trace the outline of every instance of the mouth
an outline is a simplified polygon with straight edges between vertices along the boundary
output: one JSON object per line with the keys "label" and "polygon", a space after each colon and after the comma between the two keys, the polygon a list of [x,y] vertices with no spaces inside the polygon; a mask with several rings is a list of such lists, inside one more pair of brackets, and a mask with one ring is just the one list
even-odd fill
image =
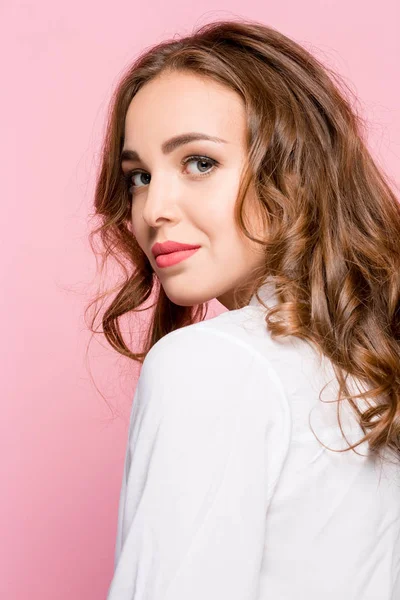
{"label": "mouth", "polygon": [[155,259],[156,263],[158,267],[163,268],[169,267],[179,263],[187,259],[197,252],[201,248],[199,247],[189,249],[185,250],[180,250],[163,254],[159,254]]}
{"label": "mouth", "polygon": [[188,244],[169,240],[161,243],[159,241],[152,246],[151,250],[155,259],[160,254],[172,253],[178,251],[189,250],[201,247],[198,245]]}

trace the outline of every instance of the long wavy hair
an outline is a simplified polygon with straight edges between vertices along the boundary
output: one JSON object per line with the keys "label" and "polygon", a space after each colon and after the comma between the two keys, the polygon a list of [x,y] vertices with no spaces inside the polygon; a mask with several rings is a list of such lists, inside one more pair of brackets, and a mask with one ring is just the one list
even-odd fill
{"label": "long wavy hair", "polygon": [[[93,238],[100,235],[102,270],[108,258],[114,258],[123,271],[123,280],[115,288],[92,299],[85,312],[116,290],[101,318],[103,333],[111,346],[119,353],[141,363],[154,344],[169,332],[205,319],[207,304],[186,307],[173,304],[166,295],[145,254],[137,243],[131,227],[131,200],[120,165],[120,155],[123,147],[125,118],[131,100],[143,85],[164,72],[189,72],[227,86],[243,99],[247,117],[248,160],[242,173],[235,209],[235,218],[243,235],[265,247],[265,263],[235,295],[235,309],[243,305],[243,298],[252,296],[268,276],[274,283],[279,303],[266,312],[265,323],[274,339],[284,336],[296,336],[313,344],[319,354],[330,358],[339,383],[338,416],[340,400],[346,399],[355,411],[365,437],[344,450],[351,450],[367,440],[371,451],[390,450],[398,459],[400,451],[400,204],[390,186],[389,179],[373,160],[367,148],[365,123],[356,107],[356,98],[345,82],[299,44],[272,28],[252,20],[208,22],[191,34],[164,41],[143,52],[123,74],[111,99],[95,190],[93,215],[99,222],[89,236],[91,248],[96,253]],[[133,353],[124,342],[120,327],[121,316],[141,311],[154,289],[156,300],[149,308],[154,309],[141,352]],[[247,229],[244,216],[246,193],[252,183],[255,187],[257,202],[265,224],[265,234],[261,240]],[[366,391],[351,395],[346,379],[350,375],[366,385]],[[90,322],[90,332],[97,333],[94,327],[98,309]],[[362,397],[366,403],[363,411],[355,401]]]}

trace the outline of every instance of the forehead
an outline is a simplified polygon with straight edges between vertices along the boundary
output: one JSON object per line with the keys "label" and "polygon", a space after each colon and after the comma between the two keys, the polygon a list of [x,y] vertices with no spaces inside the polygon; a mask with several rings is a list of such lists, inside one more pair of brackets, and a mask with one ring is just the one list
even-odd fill
{"label": "forehead", "polygon": [[130,102],[125,121],[125,137],[128,145],[138,143],[150,136],[157,137],[163,140],[174,135],[191,131],[201,131],[211,135],[220,136],[233,142],[244,143],[245,135],[245,113],[244,102],[236,92],[208,78],[199,77],[194,74],[180,72],[174,73],[162,74],[144,85]]}

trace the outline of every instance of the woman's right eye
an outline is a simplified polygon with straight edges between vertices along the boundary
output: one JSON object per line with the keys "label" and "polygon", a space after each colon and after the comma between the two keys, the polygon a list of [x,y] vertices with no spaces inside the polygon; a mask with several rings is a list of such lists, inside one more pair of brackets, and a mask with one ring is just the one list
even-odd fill
{"label": "woman's right eye", "polygon": [[[133,188],[143,187],[140,184],[148,185],[149,181],[150,180],[144,181],[144,178],[150,178],[150,174],[143,171],[131,170],[124,175],[124,179],[126,183],[129,193],[132,193]],[[133,181],[133,185],[131,185],[132,183]]]}
{"label": "woman's right eye", "polygon": [[[135,180],[133,180],[134,182],[134,187],[140,187],[139,183],[144,183],[144,185],[148,185],[148,184],[150,180],[150,174],[145,172],[138,172],[134,173],[133,177],[137,177],[138,175],[138,179],[135,183]],[[144,178],[148,178],[147,181],[144,181]]]}

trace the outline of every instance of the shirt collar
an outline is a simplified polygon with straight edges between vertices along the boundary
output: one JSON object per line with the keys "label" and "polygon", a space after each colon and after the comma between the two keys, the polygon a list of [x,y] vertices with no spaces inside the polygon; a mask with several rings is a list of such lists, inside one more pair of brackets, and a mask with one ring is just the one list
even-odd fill
{"label": "shirt collar", "polygon": [[[266,305],[269,302],[276,303],[275,284],[271,279],[267,277],[263,284],[258,288],[257,292],[259,296],[263,301]],[[255,292],[247,306],[259,306],[263,308],[263,306],[256,297],[256,293]]]}

